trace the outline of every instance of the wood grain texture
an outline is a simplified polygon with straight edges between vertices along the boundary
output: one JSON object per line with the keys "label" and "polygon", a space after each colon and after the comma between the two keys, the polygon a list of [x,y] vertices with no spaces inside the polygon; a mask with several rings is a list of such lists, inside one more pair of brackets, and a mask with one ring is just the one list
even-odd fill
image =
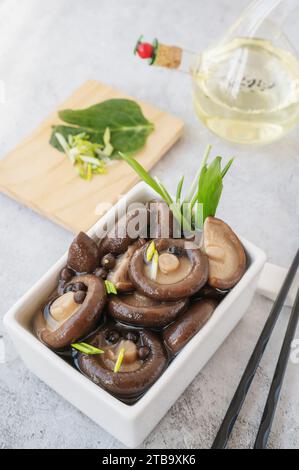
{"label": "wood grain texture", "polygon": [[[115,203],[120,195],[124,194],[138,181],[138,177],[130,167],[124,162],[120,161],[108,168],[107,174],[95,176],[90,182],[85,181],[78,177],[67,157],[50,146],[49,141],[51,133],[51,126],[60,122],[56,109],[31,135],[22,142],[0,162],[0,190],[6,194],[75,233],[81,230],[86,230],[95,223],[99,216],[96,210],[99,203]],[[183,128],[182,120],[143,102],[139,102],[143,112],[147,119],[155,124],[155,131],[150,135],[144,148],[135,156],[145,168],[150,169],[163,156],[182,134]],[[59,108],[85,108],[106,99],[123,97],[131,98],[110,87],[95,81],[87,81],[66,100]]]}

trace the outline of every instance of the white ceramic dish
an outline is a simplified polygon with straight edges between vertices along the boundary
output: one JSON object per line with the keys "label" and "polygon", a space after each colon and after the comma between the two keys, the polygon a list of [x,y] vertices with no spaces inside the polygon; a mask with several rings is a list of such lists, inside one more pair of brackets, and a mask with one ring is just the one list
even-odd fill
{"label": "white ceramic dish", "polygon": [[[242,238],[249,260],[249,266],[244,276],[219,305],[211,318],[203,328],[187,345],[174,360],[158,380],[137,403],[131,406],[124,404],[96,385],[36,339],[31,330],[31,320],[38,307],[53,290],[57,282],[58,274],[66,262],[66,254],[19,300],[4,317],[4,323],[21,357],[29,369],[58,393],[110,433],[129,447],[135,447],[143,441],[215,352],[244,315],[251,301],[257,285],[258,278],[266,259],[264,252]],[[126,196],[128,203],[137,202],[144,202],[153,198],[154,194],[144,183],[139,183]],[[92,237],[106,221],[114,216],[114,211],[122,206],[121,200],[88,232]]]}

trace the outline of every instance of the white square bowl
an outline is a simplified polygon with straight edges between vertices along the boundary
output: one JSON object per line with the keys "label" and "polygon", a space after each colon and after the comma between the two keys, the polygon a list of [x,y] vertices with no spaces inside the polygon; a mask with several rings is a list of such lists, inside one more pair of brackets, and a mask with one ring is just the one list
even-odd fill
{"label": "white square bowl", "polygon": [[[56,286],[59,272],[66,263],[67,253],[11,308],[4,318],[4,324],[21,357],[29,369],[53,389],[103,428],[129,447],[135,447],[143,441],[216,351],[244,315],[253,297],[260,272],[266,260],[264,252],[246,240],[241,239],[249,258],[248,269],[240,281],[221,302],[206,325],[199,331],[171,363],[164,373],[135,405],[126,405],[96,385],[40,342],[33,334],[31,328],[32,317],[39,307]],[[155,195],[145,183],[138,183],[126,196],[127,204],[151,200]],[[114,218],[115,211],[124,203],[121,199],[88,233],[93,237],[109,219]]]}

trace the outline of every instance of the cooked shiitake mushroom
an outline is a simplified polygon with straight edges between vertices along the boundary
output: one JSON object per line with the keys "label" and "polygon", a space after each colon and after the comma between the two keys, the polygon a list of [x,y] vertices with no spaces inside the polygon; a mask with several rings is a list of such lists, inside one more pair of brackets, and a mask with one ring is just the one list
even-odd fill
{"label": "cooked shiitake mushroom", "polygon": [[177,320],[164,330],[163,336],[166,344],[173,354],[175,354],[186,345],[193,336],[202,328],[212,315],[218,303],[213,299],[201,299],[203,300],[196,301],[192,303],[185,313],[182,314]]}
{"label": "cooked shiitake mushroom", "polygon": [[69,267],[78,273],[92,273],[99,265],[100,257],[98,246],[95,241],[91,238],[84,232],[80,232],[74,240],[70,246],[69,250],[67,263]]}
{"label": "cooked shiitake mushroom", "polygon": [[[77,358],[77,362],[79,369],[95,383],[101,386],[110,392],[121,397],[126,397],[139,395],[152,385],[161,374],[166,365],[167,359],[166,352],[160,339],[153,333],[147,330],[136,330],[129,332],[121,326],[113,325],[106,325],[95,334],[92,338],[88,340],[89,344],[104,351],[104,354],[93,355],[89,355],[79,352]],[[121,348],[124,352],[123,357],[119,371],[114,371]]]}
{"label": "cooked shiitake mushroom", "polygon": [[132,256],[136,249],[140,247],[140,242],[136,241],[127,248],[126,252],[118,256],[115,263],[114,267],[110,271],[107,276],[107,280],[114,284],[118,292],[126,292],[134,290],[134,286],[131,281],[128,274],[128,268],[130,260]]}
{"label": "cooked shiitake mushroom", "polygon": [[120,295],[113,297],[109,300],[108,307],[111,316],[117,320],[129,324],[139,326],[155,328],[164,326],[175,320],[186,308],[188,304],[188,298],[183,299],[171,302],[162,302],[145,296],[135,291],[132,294]]}
{"label": "cooked shiitake mushroom", "polygon": [[159,300],[169,301],[178,300],[191,296],[201,288],[206,282],[208,278],[208,263],[206,255],[198,248],[191,245],[183,239],[160,239],[155,241],[155,248],[159,255],[157,275],[155,279],[151,279],[150,268],[145,262],[146,254],[149,244],[137,249],[134,253],[129,264],[129,276],[136,289],[146,296]]}
{"label": "cooked shiitake mushroom", "polygon": [[[71,280],[69,285],[71,289],[66,289],[65,293],[49,302],[45,308],[39,312],[34,321],[34,330],[38,338],[44,343],[54,350],[62,350],[74,342],[92,332],[95,328],[100,318],[107,299],[106,291],[103,280],[93,275],[88,274],[86,275],[77,276]],[[81,289],[72,286],[80,286],[81,283]]]}
{"label": "cooked shiitake mushroom", "polygon": [[146,208],[138,208],[130,211],[120,218],[119,220],[111,230],[101,241],[99,245],[99,249],[102,257],[108,253],[113,253],[111,254],[118,255],[124,253],[133,242],[137,239],[140,234],[137,233],[131,225],[135,226],[134,225],[134,221],[140,219],[145,222],[145,228],[146,230],[148,219],[148,213]]}
{"label": "cooked shiitake mushroom", "polygon": [[[201,166],[189,188],[183,188],[184,176],[180,177],[174,201],[161,181],[152,178],[138,162],[123,153],[122,157],[163,200],[155,200],[145,204],[131,204],[124,216],[117,219],[113,226],[108,225],[112,218],[108,218],[103,237],[97,242],[81,231],[70,246],[67,263],[60,272],[57,289],[51,299],[34,320],[34,332],[40,340],[69,361],[71,350],[75,366],[87,377],[96,384],[127,403],[133,403],[160,377],[170,360],[184,348],[187,356],[193,347],[186,344],[203,328],[224,296],[239,282],[246,269],[246,255],[241,242],[229,226],[219,219],[206,215],[215,214],[222,190],[224,177],[232,164],[232,158],[222,167],[220,155],[208,164],[210,145],[206,150]],[[209,325],[198,336],[199,341],[209,339]],[[205,219],[203,230],[197,230],[202,225],[197,223],[200,215]],[[176,376],[177,381],[184,383],[185,377]],[[215,329],[216,343],[219,330]],[[201,212],[198,202],[203,202]],[[202,235],[200,247],[197,240]]]}
{"label": "cooked shiitake mushroom", "polygon": [[205,220],[204,227],[204,249],[208,257],[209,263],[209,275],[208,284],[213,287],[224,290],[232,288],[242,277],[246,268],[246,255],[243,247],[237,236],[227,224],[221,220],[214,217],[209,217]]}

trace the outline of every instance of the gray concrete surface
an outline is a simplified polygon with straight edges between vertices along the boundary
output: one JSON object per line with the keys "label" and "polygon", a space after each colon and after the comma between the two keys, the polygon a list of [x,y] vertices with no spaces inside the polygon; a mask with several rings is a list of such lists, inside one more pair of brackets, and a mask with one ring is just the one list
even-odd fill
{"label": "gray concrete surface", "polygon": [[[182,172],[190,182],[206,143],[213,142],[215,151],[224,156],[237,155],[234,168],[227,177],[219,215],[228,220],[239,233],[265,250],[271,262],[288,266],[298,245],[299,224],[298,185],[299,172],[298,157],[298,128],[280,142],[261,148],[239,147],[224,143],[211,134],[197,121],[192,109],[189,77],[164,70],[150,69],[134,57],[131,52],[137,37],[142,33],[149,39],[156,36],[165,42],[180,44],[188,48],[201,50],[218,37],[246,4],[246,0],[185,1],[181,0],[141,2],[136,0],[117,1],[113,0],[52,0],[42,2],[38,0],[0,0],[0,80],[5,83],[6,101],[0,104],[0,156],[12,148],[80,84],[90,78],[101,80],[182,117],[187,124],[184,137],[153,170],[172,190]],[[6,359],[0,361],[0,448],[123,448],[122,444],[118,442],[61,398],[27,370],[8,339],[0,322],[0,335],[4,336]],[[147,448],[206,448],[211,443],[272,304],[257,294],[244,319],[143,444]],[[0,299],[1,316],[52,264],[66,249],[73,235],[0,194],[0,281],[2,288]],[[286,308],[272,339],[231,439],[230,446],[242,448],[252,446],[273,371],[288,313]],[[299,365],[289,365],[269,444],[273,448],[299,448]],[[295,28],[290,31],[298,42],[299,32]]]}

